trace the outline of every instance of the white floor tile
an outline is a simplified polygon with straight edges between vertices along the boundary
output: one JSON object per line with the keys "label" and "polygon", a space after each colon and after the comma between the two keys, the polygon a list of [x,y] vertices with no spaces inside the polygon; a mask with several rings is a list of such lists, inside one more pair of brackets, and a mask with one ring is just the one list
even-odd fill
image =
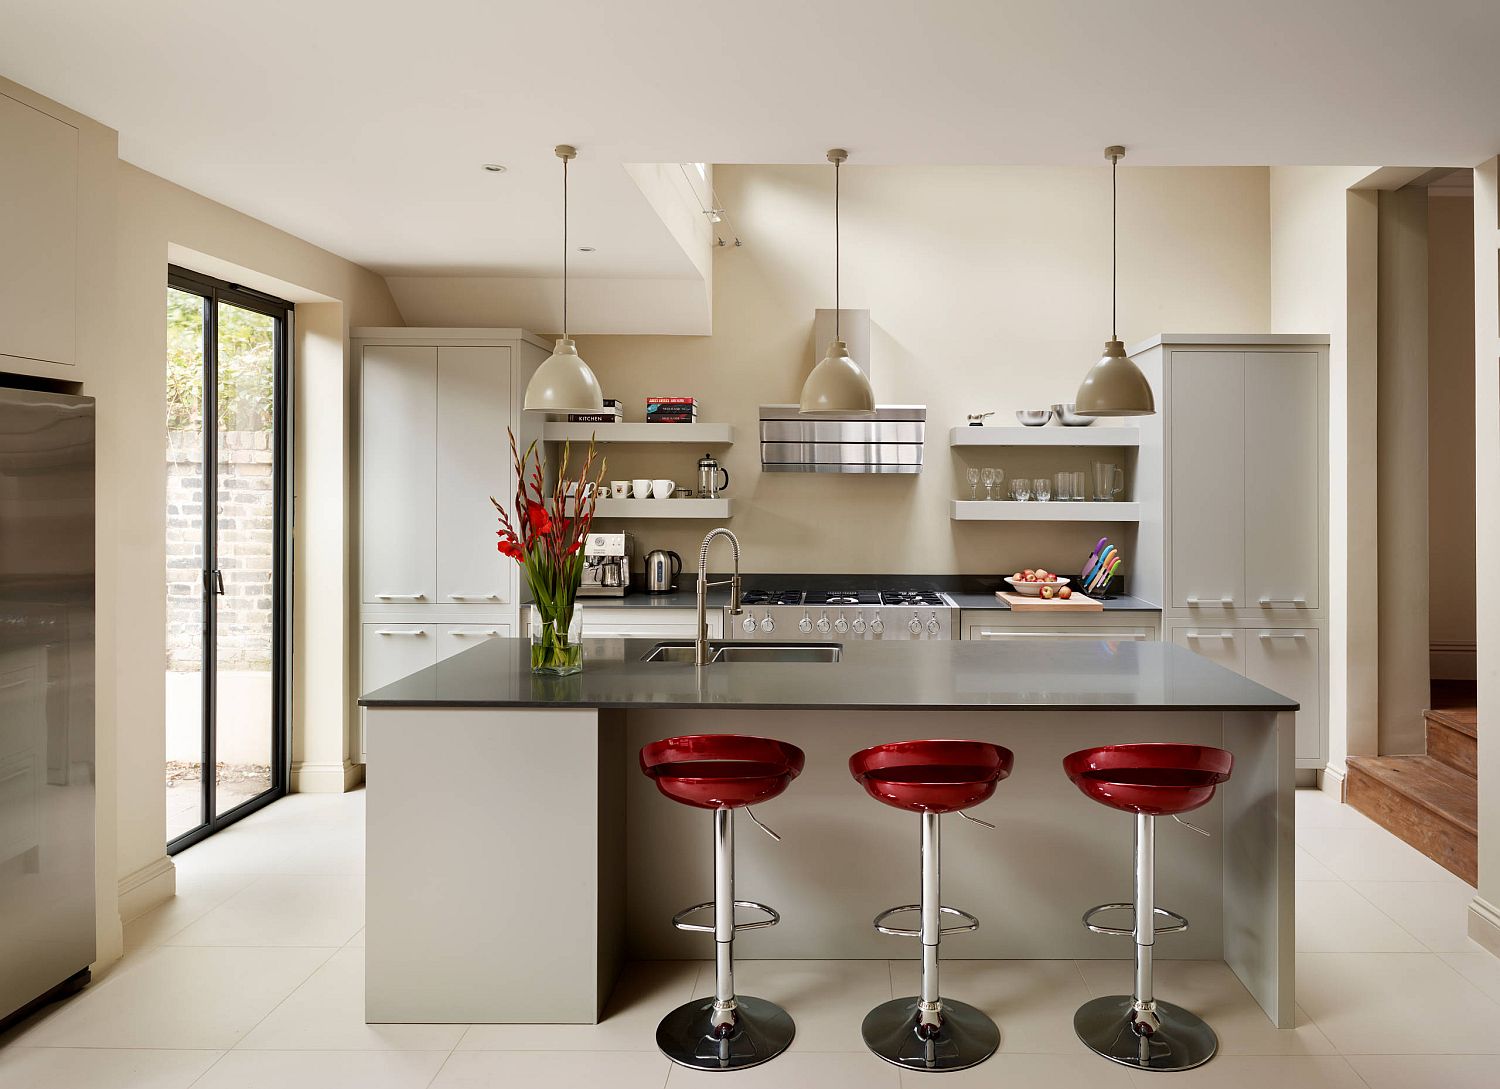
{"label": "white floor tile", "polygon": [[1296,882],[1296,947],[1298,951],[1323,952],[1425,952],[1426,947],[1352,887],[1344,882],[1300,882]]}
{"label": "white floor tile", "polygon": [[1492,1056],[1437,1056],[1431,1055],[1409,1056],[1378,1055],[1374,1056],[1353,1056],[1348,1060],[1370,1089],[1494,1089],[1500,1082],[1500,1069]]}
{"label": "white floor tile", "polygon": [[[901,1089],[900,1070],[869,1053],[829,1053],[789,1051],[762,1065],[733,1073],[734,1089],[874,1089]],[[685,1086],[723,1085],[726,1075],[716,1072],[696,1071],[672,1064],[666,1089],[681,1089]]]}
{"label": "white floor tile", "polygon": [[1299,839],[1301,846],[1343,881],[1375,880],[1396,881],[1443,881],[1458,883],[1459,879],[1439,865],[1384,830],[1373,825],[1366,828],[1311,828],[1304,830]]}
{"label": "white floor tile", "polygon": [[[1301,1007],[1295,1009],[1295,1028],[1278,1030],[1224,962],[1202,961],[1156,960],[1154,968],[1157,997],[1189,1009],[1207,1021],[1219,1037],[1221,1055],[1333,1055],[1335,1047]],[[1133,962],[1125,960],[1112,961],[1081,961],[1077,963],[1093,996],[1132,993]]]}
{"label": "white floor tile", "polygon": [[1294,870],[1295,878],[1298,882],[1307,881],[1334,881],[1341,880],[1326,866],[1317,860],[1300,846],[1295,846],[1294,851]]}
{"label": "white floor tile", "polygon": [[1310,953],[1297,955],[1297,990],[1299,1002],[1340,1053],[1347,1055],[1414,1054],[1500,1054],[1500,1007],[1434,954],[1350,953],[1346,954]]}
{"label": "white floor tile", "polygon": [[1467,930],[1468,907],[1477,891],[1469,885],[1453,882],[1376,882],[1352,882],[1354,889],[1419,940],[1430,951],[1439,953],[1480,951],[1482,947],[1468,939]]}
{"label": "white floor tile", "polygon": [[1476,951],[1457,953],[1442,953],[1441,959],[1455,969],[1467,980],[1496,1002],[1500,1002],[1500,959],[1478,946]]}
{"label": "white floor tile", "polygon": [[[1001,1031],[1001,1053],[1046,1053],[1073,1054],[1085,1051],[1072,1028],[1075,1011],[1092,996],[1078,967],[1070,961],[954,961],[940,964],[940,989],[943,996],[962,1000],[982,1010],[996,1022]],[[891,965],[896,996],[916,995],[920,984],[920,965],[910,961],[895,961]]]}
{"label": "white floor tile", "polygon": [[175,856],[179,869],[208,873],[360,875],[364,872],[364,804],[362,790],[344,794],[296,794],[287,796]]}
{"label": "white floor tile", "polygon": [[641,962],[627,966],[607,1006],[603,1019],[598,1025],[507,1025],[481,1024],[471,1026],[458,1045],[458,1051],[639,1051],[657,1053],[655,1039],[656,1025],[672,1009],[692,998],[699,967],[698,961],[675,962]]}
{"label": "white floor tile", "polygon": [[939,1089],[996,1089],[1000,1087],[1023,1087],[1041,1089],[1129,1089],[1132,1085],[1129,1073],[1122,1067],[1086,1052],[1075,1055],[1006,1053],[1002,1027],[1002,1050],[981,1064],[966,1070],[936,1075],[913,1071],[899,1071],[902,1089],[933,1089],[935,1081]]}
{"label": "white floor tile", "polygon": [[560,1052],[520,1051],[516,1052],[454,1052],[432,1083],[431,1089],[605,1089],[660,1089],[666,1084],[670,1062],[658,1053],[632,1052]]}
{"label": "white floor tile", "polygon": [[[796,1025],[793,1051],[830,1051],[865,1052],[859,1027],[870,1008],[893,997],[891,986],[891,971],[886,961],[796,961],[744,960],[735,964],[735,984],[738,992],[772,1001],[787,1010]],[[705,963],[699,970],[694,995],[711,998],[714,990],[714,965]]]}
{"label": "white floor tile", "polygon": [[[1245,1056],[1220,1054],[1198,1069],[1170,1074],[1171,1087],[1189,1089],[1265,1089],[1269,1085],[1279,1089],[1365,1089],[1364,1083],[1345,1058],[1338,1056]],[[1129,1075],[1137,1089],[1160,1089],[1164,1074],[1132,1070]]]}
{"label": "white floor tile", "polygon": [[238,893],[168,939],[165,944],[176,946],[342,946],[364,926],[364,883],[362,877],[318,875],[268,875],[255,879]]}
{"label": "white floor tile", "polygon": [[467,1026],[438,1024],[368,1025],[364,1019],[364,951],[358,948],[341,949],[237,1044],[238,1049],[271,1050],[374,1050],[449,1051],[458,1043]]}
{"label": "white floor tile", "polygon": [[427,1089],[446,1058],[447,1052],[236,1051],[226,1054],[192,1089],[380,1089]]}
{"label": "white floor tile", "polygon": [[222,1052],[210,1050],[170,1050],[67,1048],[37,1048],[12,1045],[0,1050],[0,1084],[7,1089],[188,1089],[219,1057]]}
{"label": "white floor tile", "polygon": [[364,948],[366,943],[365,940],[365,929],[362,927],[349,941],[346,945],[352,948]]}
{"label": "white floor tile", "polygon": [[231,1047],[331,956],[334,950],[305,948],[191,948],[162,946],[136,954],[108,978],[27,1027],[16,1041],[27,1046],[180,1049],[223,1049]]}
{"label": "white floor tile", "polygon": [[176,895],[164,904],[125,924],[124,931],[124,949],[129,952],[161,944],[243,889],[255,879],[252,875],[206,873],[179,869],[176,878]]}
{"label": "white floor tile", "polygon": [[1320,790],[1303,788],[1296,791],[1294,797],[1296,829],[1339,827],[1346,828],[1363,828],[1376,827],[1372,821],[1351,806],[1338,802],[1329,794]]}

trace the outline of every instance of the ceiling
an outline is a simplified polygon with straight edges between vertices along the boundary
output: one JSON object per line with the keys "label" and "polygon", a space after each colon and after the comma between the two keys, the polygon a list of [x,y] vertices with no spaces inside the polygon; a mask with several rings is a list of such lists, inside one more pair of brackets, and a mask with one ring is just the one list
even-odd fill
{"label": "ceiling", "polygon": [[[819,162],[829,144],[847,146],[858,163],[1101,163],[1104,144],[1128,144],[1127,164],[1384,164],[1469,166],[1500,150],[1500,81],[1494,70],[1500,6],[1492,0],[1272,0],[1236,4],[1178,0],[964,0],[636,0],[632,3],[486,0],[259,0],[254,4],[1,0],[0,73],[120,130],[121,157],[384,273],[556,274],[560,255],[558,141],[581,147],[573,172],[573,242],[597,247],[573,261],[575,275],[692,278],[694,268],[621,167],[621,163]],[[483,173],[483,162],[505,163],[506,174]]]}

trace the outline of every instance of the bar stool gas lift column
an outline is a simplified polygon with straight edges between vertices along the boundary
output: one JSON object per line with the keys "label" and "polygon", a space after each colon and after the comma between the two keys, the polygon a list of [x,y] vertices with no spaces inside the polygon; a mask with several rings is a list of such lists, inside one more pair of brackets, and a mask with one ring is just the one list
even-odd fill
{"label": "bar stool gas lift column", "polygon": [[[1186,930],[1187,918],[1155,905],[1154,836],[1156,816],[1169,816],[1204,836],[1209,833],[1180,819],[1180,815],[1208,804],[1217,786],[1231,776],[1233,754],[1217,748],[1187,744],[1142,743],[1102,747],[1075,752],[1064,758],[1064,770],[1083,793],[1099,803],[1136,815],[1134,903],[1104,904],[1084,913],[1084,926],[1097,933],[1135,938],[1134,994],[1095,998],[1078,1009],[1074,1023],[1078,1038],[1095,1053],[1123,1065],[1142,1070],[1177,1071],[1201,1066],[1217,1052],[1217,1037],[1212,1028],[1193,1012],[1154,997],[1153,960],[1155,936]],[[1132,928],[1103,926],[1093,920],[1103,911],[1134,910]],[[1156,915],[1171,920],[1168,926],[1155,927]]]}
{"label": "bar stool gas lift column", "polygon": [[[999,1030],[991,1018],[972,1005],[940,996],[937,952],[942,934],[976,930],[979,922],[973,914],[940,904],[940,815],[955,812],[971,822],[994,827],[963,812],[993,796],[998,782],[1010,775],[1014,755],[1005,748],[983,742],[963,740],[920,740],[875,746],[854,754],[848,763],[852,774],[871,796],[887,805],[921,814],[921,903],[892,908],[877,915],[873,926],[882,934],[920,938],[922,949],[921,995],[885,1001],[865,1015],[861,1036],[872,1053],[899,1067],[916,1071],[953,1071],[975,1066],[990,1057],[999,1047]],[[887,926],[893,914],[919,912],[919,930]],[[961,925],[942,927],[942,914],[964,919]]]}
{"label": "bar stool gas lift column", "polygon": [[[774,739],[741,735],[690,735],[664,739],[645,746],[640,753],[641,768],[665,796],[683,804],[714,811],[714,899],[679,911],[671,920],[677,929],[714,934],[716,954],[715,993],[713,1000],[695,999],[671,1011],[657,1026],[657,1046],[673,1062],[698,1070],[734,1070],[760,1065],[788,1048],[796,1028],[788,1012],[770,1001],[734,993],[733,943],[736,932],[773,926],[781,919],[777,912],[765,904],[734,899],[734,809],[745,808],[752,821],[775,839],[781,839],[757,819],[748,807],[778,796],[801,771],[806,760],[800,748]],[[736,907],[759,911],[766,917],[743,923],[735,922]],[[689,916],[712,909],[713,925],[687,922]]]}

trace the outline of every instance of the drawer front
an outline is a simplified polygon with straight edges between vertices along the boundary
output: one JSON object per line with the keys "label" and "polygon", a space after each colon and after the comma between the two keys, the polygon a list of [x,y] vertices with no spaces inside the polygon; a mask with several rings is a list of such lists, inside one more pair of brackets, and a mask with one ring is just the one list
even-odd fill
{"label": "drawer front", "polygon": [[1173,625],[1169,636],[1172,642],[1237,673],[1244,674],[1244,639],[1246,632],[1241,629],[1219,627],[1211,624]]}
{"label": "drawer front", "polygon": [[1082,640],[1129,641],[1153,641],[1156,637],[1155,630],[1147,626],[1124,625],[1077,626],[1064,624],[1052,625],[1024,625],[1010,626],[982,623],[972,623],[965,629],[964,638],[969,640],[999,642],[1029,641],[1038,642],[1065,642]]}
{"label": "drawer front", "polygon": [[509,622],[484,623],[446,624],[437,626],[436,658],[440,661],[446,659],[491,639],[512,636],[512,630]]}
{"label": "drawer front", "polygon": [[1302,708],[1296,713],[1296,759],[1301,766],[1321,766],[1327,759],[1323,717],[1323,680],[1321,632],[1311,627],[1245,628],[1245,675],[1260,684],[1298,701]]}

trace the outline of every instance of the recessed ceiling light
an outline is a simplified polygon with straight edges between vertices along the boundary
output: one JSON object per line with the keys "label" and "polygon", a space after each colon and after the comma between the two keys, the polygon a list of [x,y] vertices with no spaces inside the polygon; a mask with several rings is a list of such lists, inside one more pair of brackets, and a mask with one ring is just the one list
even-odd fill
{"label": "recessed ceiling light", "polygon": [[578,246],[578,252],[589,253],[595,252],[596,247],[590,246]]}
{"label": "recessed ceiling light", "polygon": [[505,173],[507,168],[503,164],[493,163],[487,163],[482,166],[484,171],[495,173]]}

